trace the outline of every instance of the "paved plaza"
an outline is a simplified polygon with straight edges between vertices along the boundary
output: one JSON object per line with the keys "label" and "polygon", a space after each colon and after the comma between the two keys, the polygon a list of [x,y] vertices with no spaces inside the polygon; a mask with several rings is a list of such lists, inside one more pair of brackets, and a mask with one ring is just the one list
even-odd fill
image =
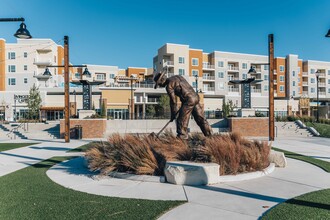
{"label": "paved plaza", "polygon": [[[57,164],[46,173],[51,179],[59,184],[72,189],[93,194],[127,198],[137,198],[155,200],[184,200],[186,203],[164,214],[160,219],[257,219],[266,211],[275,205],[293,197],[313,191],[330,188],[330,175],[321,169],[308,163],[292,159],[287,159],[288,163],[287,168],[277,168],[269,175],[251,180],[222,183],[206,186],[182,186],[152,181],[143,181],[102,177],[88,171],[81,156],[72,160]],[[66,153],[67,150],[78,147],[89,142],[91,140],[73,140],[69,143],[60,140],[40,142],[34,145],[2,152],[0,154],[0,176],[2,176],[36,163],[42,160],[56,156],[72,155],[72,153]],[[314,138],[281,138],[272,143],[276,147],[330,161],[330,146],[329,139],[313,137]],[[7,142],[14,142],[8,139]]]}

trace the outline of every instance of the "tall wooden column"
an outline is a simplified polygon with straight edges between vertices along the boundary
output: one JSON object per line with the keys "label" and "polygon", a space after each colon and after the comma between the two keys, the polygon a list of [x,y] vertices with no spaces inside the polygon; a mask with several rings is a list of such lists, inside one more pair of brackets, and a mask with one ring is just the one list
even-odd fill
{"label": "tall wooden column", "polygon": [[274,141],[275,136],[274,127],[275,129],[274,114],[274,38],[273,34],[269,34],[268,36],[269,50],[269,141]]}
{"label": "tall wooden column", "polygon": [[70,142],[70,113],[69,109],[70,105],[69,92],[69,40],[68,36],[64,36],[64,94],[65,100],[64,98],[64,103],[65,109],[64,107],[65,119],[65,142]]}

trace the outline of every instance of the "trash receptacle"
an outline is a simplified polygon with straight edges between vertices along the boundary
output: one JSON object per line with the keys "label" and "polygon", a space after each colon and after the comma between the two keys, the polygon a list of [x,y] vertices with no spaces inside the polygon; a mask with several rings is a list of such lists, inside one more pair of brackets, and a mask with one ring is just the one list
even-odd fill
{"label": "trash receptacle", "polygon": [[76,134],[75,135],[76,139],[82,139],[82,126],[80,125],[76,125],[75,128],[75,132]]}

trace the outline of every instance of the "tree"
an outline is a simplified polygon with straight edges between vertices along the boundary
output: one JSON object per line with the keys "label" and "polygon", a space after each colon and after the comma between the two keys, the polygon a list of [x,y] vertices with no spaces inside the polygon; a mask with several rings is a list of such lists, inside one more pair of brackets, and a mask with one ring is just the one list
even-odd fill
{"label": "tree", "polygon": [[232,101],[233,100],[229,100],[227,103],[225,102],[224,101],[222,107],[223,115],[226,119],[230,114],[234,110],[235,106]]}
{"label": "tree", "polygon": [[33,85],[30,89],[29,94],[27,106],[29,110],[29,118],[32,119],[36,119],[39,114],[39,111],[42,101],[40,94],[39,88],[34,84]]}
{"label": "tree", "polygon": [[158,114],[166,117],[170,115],[170,99],[168,95],[161,95],[159,99],[159,102],[157,106],[158,112]]}
{"label": "tree", "polygon": [[151,118],[155,117],[156,110],[155,109],[154,105],[150,105],[150,104],[146,106],[146,118]]}
{"label": "tree", "polygon": [[104,100],[100,101],[102,102],[101,106],[101,110],[100,114],[102,118],[106,118],[107,112],[107,110]]}

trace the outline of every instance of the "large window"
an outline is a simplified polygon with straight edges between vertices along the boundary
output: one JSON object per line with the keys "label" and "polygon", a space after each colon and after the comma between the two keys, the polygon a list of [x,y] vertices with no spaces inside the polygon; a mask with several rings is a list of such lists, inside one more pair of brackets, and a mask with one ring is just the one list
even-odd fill
{"label": "large window", "polygon": [[285,78],[282,74],[280,77],[280,82],[284,82]]}
{"label": "large window", "polygon": [[242,63],[242,69],[247,69],[247,63]]}
{"label": "large window", "polygon": [[264,85],[264,91],[268,91],[268,85]]}
{"label": "large window", "polygon": [[284,66],[282,65],[278,66],[280,67],[280,72],[284,72]]}
{"label": "large window", "polygon": [[26,65],[24,65],[24,71],[27,71],[28,70],[28,66]]}
{"label": "large window", "polygon": [[198,76],[199,72],[198,70],[192,70],[192,76]]}
{"label": "large window", "polygon": [[310,82],[313,83],[315,83],[315,78],[310,78]]}
{"label": "large window", "polygon": [[[269,70],[269,65],[264,65],[264,70]],[[283,66],[283,70],[284,72],[284,68]]]}
{"label": "large window", "polygon": [[184,74],[185,76],[185,69],[179,69],[179,75],[183,76]]}
{"label": "large window", "polygon": [[224,62],[222,61],[218,61],[218,67],[224,67]]}
{"label": "large window", "polygon": [[284,86],[282,84],[280,87],[280,92],[284,92]]}
{"label": "large window", "polygon": [[26,78],[25,77],[23,81],[25,85],[26,84],[28,83],[28,79]]}
{"label": "large window", "polygon": [[8,59],[11,60],[15,59],[15,52],[8,52]]}
{"label": "large window", "polygon": [[295,86],[296,86],[296,82],[294,81],[292,81],[292,85]]}
{"label": "large window", "polygon": [[295,71],[292,71],[292,76],[295,77],[296,73]]}
{"label": "large window", "polygon": [[242,74],[242,79],[247,79],[247,74],[245,73]]}
{"label": "large window", "polygon": [[218,72],[218,78],[224,78],[224,72]]}
{"label": "large window", "polygon": [[27,58],[28,54],[27,52],[24,52],[24,58]]}
{"label": "large window", "polygon": [[192,58],[192,66],[198,66],[199,65],[198,58]]}
{"label": "large window", "polygon": [[8,72],[16,72],[16,66],[14,65],[8,65]]}
{"label": "large window", "polygon": [[116,78],[115,77],[115,74],[111,73],[110,75],[109,73],[109,78],[112,79]]}
{"label": "large window", "polygon": [[267,81],[268,81],[268,75],[266,73],[264,76],[264,80]]}
{"label": "large window", "polygon": [[16,78],[8,78],[8,85],[16,85]]}
{"label": "large window", "polygon": [[311,74],[314,74],[315,73],[315,69],[311,69]]}
{"label": "large window", "polygon": [[179,57],[179,62],[180,64],[184,64],[185,62],[185,61],[184,57]]}
{"label": "large window", "polygon": [[96,74],[96,79],[99,80],[105,80],[105,74]]}
{"label": "large window", "polygon": [[311,88],[311,93],[315,93],[315,88]]}

